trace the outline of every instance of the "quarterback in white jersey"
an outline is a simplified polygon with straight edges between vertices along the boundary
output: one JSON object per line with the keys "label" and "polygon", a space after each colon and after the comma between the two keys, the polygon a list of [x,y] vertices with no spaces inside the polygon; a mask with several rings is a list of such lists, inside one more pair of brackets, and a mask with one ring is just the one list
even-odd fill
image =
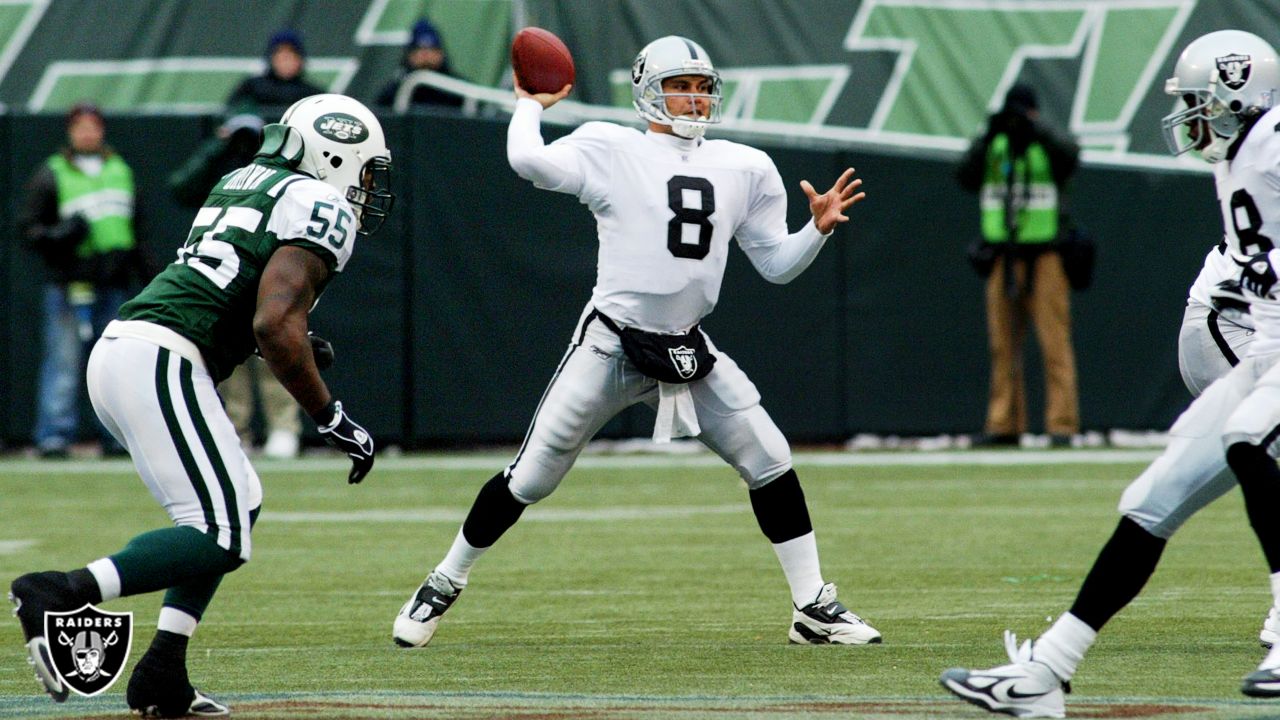
{"label": "quarterback in white jersey", "polygon": [[542,112],[569,92],[530,95],[517,85],[518,102],[510,123],[507,151],[511,168],[540,188],[576,195],[596,216],[599,238],[597,282],[564,357],[544,395],[517,457],[481,490],[451,549],[404,605],[394,623],[393,638],[402,647],[423,647],[431,640],[441,616],[466,585],[472,565],[517,520],[524,508],[553,492],[585,445],[609,419],[636,402],[656,407],[655,439],[694,435],[736,469],[746,483],[758,524],[772,543],[791,590],[792,613],[788,636],[793,643],[857,645],[880,642],[881,634],[843,606],[820,572],[815,538],[787,441],[762,406],[755,386],[729,356],[718,350],[697,325],[717,303],[731,238],[736,240],[760,274],[776,284],[791,281],[810,264],[851,205],[865,197],[849,169],[821,195],[802,180],[814,220],[790,234],[785,223],[786,192],[775,166],[765,153],[731,141],[703,139],[705,128],[719,120],[721,80],[702,47],[683,37],[669,36],[652,42],[637,55],[632,75],[633,101],[649,132],[595,121],[546,146],[539,125]]}
{"label": "quarterback in white jersey", "polygon": [[1118,506],[1123,518],[1092,567],[1071,608],[1036,640],[1019,644],[1008,630],[1004,639],[1011,664],[983,670],[949,669],[941,677],[942,685],[960,698],[989,710],[1024,717],[1065,717],[1063,690],[1106,622],[1137,596],[1156,567],[1168,539],[1193,514],[1239,482],[1248,515],[1270,568],[1273,604],[1260,639],[1273,648],[1256,671],[1245,677],[1241,692],[1254,697],[1280,697],[1280,643],[1275,643],[1280,592],[1280,471],[1275,459],[1280,447],[1280,309],[1276,268],[1280,266],[1280,251],[1272,249],[1272,238],[1280,238],[1280,108],[1274,109],[1280,89],[1280,71],[1275,50],[1260,37],[1241,31],[1218,31],[1198,38],[1183,51],[1165,90],[1182,104],[1162,122],[1173,154],[1195,151],[1215,167],[1227,257],[1241,269],[1212,291],[1208,299],[1217,310],[1250,311],[1257,332],[1245,356],[1227,374],[1210,384],[1172,425],[1168,448],[1125,491]]}

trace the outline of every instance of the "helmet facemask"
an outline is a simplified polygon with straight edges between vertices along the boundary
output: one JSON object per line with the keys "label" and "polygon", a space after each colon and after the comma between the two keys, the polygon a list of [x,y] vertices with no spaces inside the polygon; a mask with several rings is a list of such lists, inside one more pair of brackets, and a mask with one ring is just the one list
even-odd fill
{"label": "helmet facemask", "polygon": [[382,225],[394,204],[394,196],[389,189],[391,164],[390,159],[378,156],[371,159],[363,166],[360,175],[360,186],[348,186],[345,196],[359,217],[358,233],[366,237],[375,233]]}
{"label": "helmet facemask", "polygon": [[[632,67],[632,92],[633,106],[641,118],[650,122],[671,127],[674,134],[687,139],[701,138],[708,126],[721,122],[722,81],[704,50],[691,40],[677,36],[667,36],[649,43],[636,57]],[[710,80],[707,92],[666,92],[663,87],[664,80],[683,76],[700,76]],[[690,108],[690,113],[672,114],[669,102]],[[706,110],[693,111],[700,106]]]}
{"label": "helmet facemask", "polygon": [[1182,88],[1177,86],[1177,78],[1171,78],[1166,84],[1165,93],[1182,97],[1179,102],[1183,107],[1162,118],[1162,130],[1170,151],[1175,157],[1196,149],[1204,160],[1210,163],[1217,163],[1226,158],[1230,147],[1239,134],[1243,126],[1239,115],[1245,108],[1231,106],[1240,104],[1239,100],[1224,100],[1218,96],[1216,79],[1211,79],[1208,88]]}
{"label": "helmet facemask", "polygon": [[[642,117],[653,122],[670,126],[676,135],[689,139],[701,137],[708,126],[721,122],[722,82],[717,72],[700,69],[691,73],[682,68],[651,76],[641,89]],[[694,75],[709,78],[711,86],[707,93],[671,93],[663,90],[663,80],[686,75]],[[690,108],[696,108],[705,103],[707,109],[705,114],[688,113],[679,115],[672,115],[669,104],[672,100],[678,104],[686,101]]]}

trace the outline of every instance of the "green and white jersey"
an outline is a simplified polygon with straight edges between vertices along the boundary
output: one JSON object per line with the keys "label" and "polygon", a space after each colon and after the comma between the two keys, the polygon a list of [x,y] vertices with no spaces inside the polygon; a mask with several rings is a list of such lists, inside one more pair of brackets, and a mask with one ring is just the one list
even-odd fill
{"label": "green and white jersey", "polygon": [[260,159],[221,178],[197,213],[186,242],[178,251],[177,260],[156,276],[141,293],[121,307],[120,319],[146,321],[168,327],[198,345],[215,383],[225,378],[256,349],[252,328],[260,278],[272,254],[280,246],[293,245],[312,251],[325,261],[331,274],[341,272],[352,254],[357,228],[356,215],[349,203],[330,185],[291,170],[272,160]]}

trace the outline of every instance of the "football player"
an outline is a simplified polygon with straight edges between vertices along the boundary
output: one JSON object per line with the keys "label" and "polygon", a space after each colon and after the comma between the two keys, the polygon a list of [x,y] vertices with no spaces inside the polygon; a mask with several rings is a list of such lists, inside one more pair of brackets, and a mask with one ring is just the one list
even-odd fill
{"label": "football player", "polygon": [[[1274,48],[1251,33],[1230,30],[1211,33],[1194,40],[1181,54],[1165,90],[1183,103],[1163,120],[1163,129],[1175,156],[1193,150],[1210,163],[1219,164],[1217,186],[1228,253],[1241,267],[1239,282],[1216,288],[1210,299],[1218,309],[1248,307],[1257,331],[1244,359],[1197,397],[1171,428],[1169,446],[1125,491],[1118,506],[1123,518],[1091,568],[1073,605],[1039,639],[1018,645],[1015,635],[1006,630],[1005,644],[1010,664],[983,670],[949,669],[940,676],[942,685],[960,698],[989,710],[1024,717],[1065,717],[1064,690],[1105,623],[1137,596],[1151,575],[1169,538],[1190,516],[1239,482],[1250,519],[1272,573],[1273,611],[1280,606],[1280,525],[1272,515],[1280,503],[1280,470],[1273,455],[1280,445],[1280,305],[1275,269],[1280,259],[1270,240],[1280,235],[1280,108],[1272,109],[1280,92],[1280,69]],[[1246,696],[1280,697],[1280,648],[1277,644],[1241,687]]]}
{"label": "football player", "polygon": [[539,188],[576,195],[595,214],[599,235],[597,282],[514,460],[482,487],[450,550],[403,606],[393,624],[393,640],[403,648],[428,645],[441,617],[467,585],[472,565],[518,519],[525,508],[552,493],[589,440],[612,416],[640,401],[656,407],[655,440],[694,435],[736,469],[746,483],[759,527],[772,544],[790,587],[793,608],[788,635],[791,643],[856,645],[881,642],[881,634],[843,605],[820,571],[816,541],[787,441],[762,406],[756,388],[730,356],[715,347],[698,325],[717,302],[731,238],[735,238],[758,272],[773,283],[787,283],[807,268],[851,206],[864,198],[850,168],[823,194],[801,181],[814,219],[790,235],[786,226],[786,191],[777,169],[765,153],[737,143],[703,138],[708,127],[720,121],[721,79],[704,49],[686,37],[666,36],[647,45],[636,57],[631,77],[634,108],[647,125],[647,132],[610,123],[590,122],[548,146],[539,130],[542,113],[568,94],[569,85],[557,93],[531,94],[516,86],[518,101],[510,122],[507,151],[512,169]]}
{"label": "football player", "polygon": [[48,571],[23,575],[12,582],[11,591],[37,677],[57,702],[68,694],[50,660],[43,615],[165,588],[155,639],[135,667],[125,694],[129,707],[147,717],[227,715],[226,706],[192,687],[185,664],[187,644],[223,577],[250,559],[250,532],[262,501],[261,486],[214,387],[255,350],[314,421],[323,438],[352,458],[349,483],[359,483],[373,466],[374,446],[369,434],[348,416],[318,374],[316,360],[327,348],[308,336],[308,315],[327,283],[343,270],[353,253],[357,234],[371,234],[380,226],[394,200],[387,187],[391,159],[379,122],[363,104],[342,95],[322,94],[299,100],[268,128],[254,162],[221,178],[198,213],[176,259],[120,311],[93,348],[86,373],[94,411],[115,438],[127,448],[144,483],[175,525],[139,535],[116,553],[69,572]]}

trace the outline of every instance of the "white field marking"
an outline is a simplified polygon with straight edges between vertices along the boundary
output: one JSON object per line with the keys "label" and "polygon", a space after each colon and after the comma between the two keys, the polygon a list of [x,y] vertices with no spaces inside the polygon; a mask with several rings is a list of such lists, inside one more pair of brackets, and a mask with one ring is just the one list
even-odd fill
{"label": "white field marking", "polygon": [[[1149,463],[1159,455],[1160,449],[1101,449],[1097,450],[1012,450],[924,452],[801,452],[793,455],[796,467],[954,466],[1015,466]],[[374,471],[495,471],[507,466],[514,452],[501,454],[483,453],[479,454],[411,455],[396,457],[379,457]],[[575,468],[617,470],[662,468],[721,467],[732,472],[720,458],[709,452],[668,456],[655,454],[599,455],[583,454],[575,464]],[[51,462],[27,459],[0,460],[0,477],[10,474],[69,475],[133,474],[133,464],[127,459],[68,461]],[[349,468],[349,461],[335,453],[328,457],[309,457],[293,460],[254,460],[255,467],[264,473],[285,472],[338,472]]]}
{"label": "white field marking", "polygon": [[[694,517],[705,515],[740,513],[750,511],[747,503],[729,505],[707,506],[611,508],[599,509],[555,509],[531,508],[520,518],[524,522],[564,522],[641,520]],[[463,508],[451,509],[379,510],[320,512],[263,511],[263,517],[273,522],[295,522],[306,523],[329,522],[389,523],[406,522],[459,522],[465,519],[468,510]]]}
{"label": "white field marking", "polygon": [[19,540],[0,540],[0,555],[12,555],[26,550],[36,545],[39,541],[32,539],[23,539]]}

